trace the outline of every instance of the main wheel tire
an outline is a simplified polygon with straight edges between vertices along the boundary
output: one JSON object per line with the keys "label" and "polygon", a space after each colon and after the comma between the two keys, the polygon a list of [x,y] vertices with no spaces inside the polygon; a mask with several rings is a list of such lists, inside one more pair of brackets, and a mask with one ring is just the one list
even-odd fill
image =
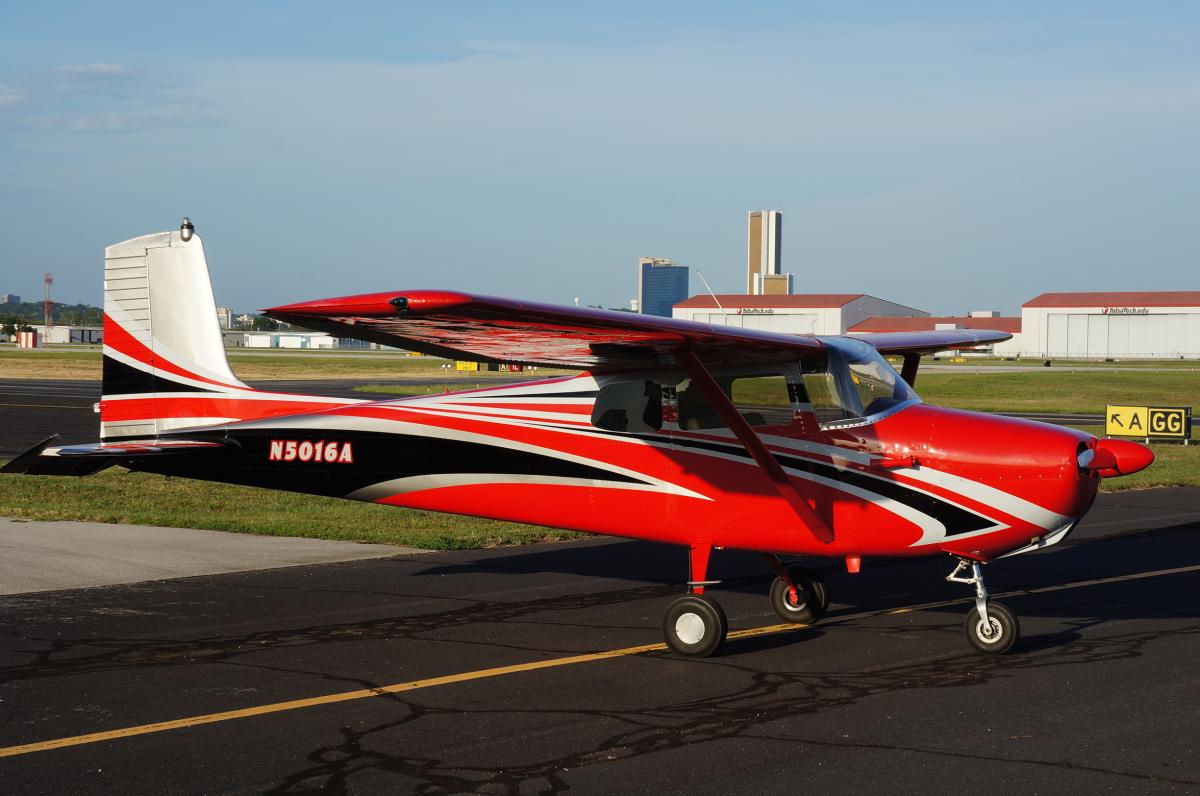
{"label": "main wheel tire", "polygon": [[663,632],[667,645],[676,653],[691,657],[707,657],[715,653],[725,641],[728,628],[726,616],[720,605],[708,595],[689,594],[677,599],[668,607],[663,622]]}
{"label": "main wheel tire", "polygon": [[798,602],[793,602],[787,582],[782,577],[776,577],[772,583],[770,591],[770,599],[772,607],[778,616],[786,622],[801,624],[811,624],[817,622],[826,612],[829,601],[827,588],[819,575],[808,569],[801,567],[790,567],[788,572],[797,590]]}
{"label": "main wheel tire", "polygon": [[987,611],[991,626],[986,626],[977,607],[972,609],[966,619],[966,634],[969,641],[976,649],[986,653],[999,655],[1008,652],[1020,637],[1019,623],[1016,617],[1007,607],[1000,603],[989,601],[987,605]]}

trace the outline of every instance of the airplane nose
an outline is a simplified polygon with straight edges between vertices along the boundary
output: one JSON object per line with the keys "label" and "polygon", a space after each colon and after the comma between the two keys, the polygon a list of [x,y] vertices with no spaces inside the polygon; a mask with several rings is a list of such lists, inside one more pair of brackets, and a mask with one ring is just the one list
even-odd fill
{"label": "airplane nose", "polygon": [[1148,467],[1154,460],[1154,454],[1145,446],[1131,441],[1106,439],[1097,441],[1094,447],[1080,452],[1078,458],[1080,470],[1091,473],[1103,478],[1130,475]]}

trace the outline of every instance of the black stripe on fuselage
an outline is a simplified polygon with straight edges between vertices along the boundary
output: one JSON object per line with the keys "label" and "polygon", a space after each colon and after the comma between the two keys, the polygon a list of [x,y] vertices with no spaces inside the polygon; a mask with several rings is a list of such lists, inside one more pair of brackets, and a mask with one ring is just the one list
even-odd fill
{"label": "black stripe on fuselage", "polygon": [[216,391],[176,381],[132,367],[112,357],[105,355],[102,361],[102,394],[110,395],[181,392],[214,392]]}
{"label": "black stripe on fuselage", "polygon": [[[989,518],[898,482],[874,477],[860,472],[800,457],[772,452],[781,466],[840,482],[889,499],[932,517],[945,527],[947,537],[970,533],[994,526],[996,522]],[[727,444],[679,437],[663,436],[645,433],[625,433],[588,429],[577,429],[589,433],[626,438],[631,437],[656,444],[711,451],[751,460],[749,452],[739,444]]]}
{"label": "black stripe on fuselage", "polygon": [[[233,443],[227,455],[207,457],[146,457],[135,461],[133,469],[193,478],[340,497],[384,481],[413,476],[466,473],[520,475],[583,479],[622,484],[645,484],[649,481],[545,454],[504,447],[506,440],[496,440],[496,444],[437,438],[430,436],[308,428],[253,429],[229,431],[225,439]],[[270,461],[271,441],[326,443],[351,444],[353,463]],[[212,438],[212,432],[181,433],[171,434],[171,438]]]}

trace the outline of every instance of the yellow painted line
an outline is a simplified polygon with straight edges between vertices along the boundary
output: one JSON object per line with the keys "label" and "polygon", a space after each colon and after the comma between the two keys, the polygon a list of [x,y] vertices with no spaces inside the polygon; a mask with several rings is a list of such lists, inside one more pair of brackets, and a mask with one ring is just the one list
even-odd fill
{"label": "yellow painted line", "polygon": [[[166,721],[0,748],[0,757],[9,757],[63,748],[289,711],[496,677],[666,650],[666,644],[658,643],[517,664],[410,681],[368,689],[336,693]],[[1040,593],[1199,571],[1200,564],[1108,578],[1093,579],[1026,590],[1013,591],[993,596],[1009,596]],[[839,616],[824,624],[840,623],[877,615],[889,615],[965,603],[969,597],[884,611],[864,612]],[[727,639],[739,639],[803,629],[809,625],[785,623],[729,632]]]}

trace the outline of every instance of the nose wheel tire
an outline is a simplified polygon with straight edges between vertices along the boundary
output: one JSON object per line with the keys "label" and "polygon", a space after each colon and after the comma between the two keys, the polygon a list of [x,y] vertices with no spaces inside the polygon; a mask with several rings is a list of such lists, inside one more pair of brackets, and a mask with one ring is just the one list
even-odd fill
{"label": "nose wheel tire", "polygon": [[819,620],[826,612],[829,600],[827,589],[822,579],[814,572],[802,567],[790,567],[788,571],[789,576],[796,587],[796,598],[792,597],[788,583],[781,577],[776,577],[771,584],[770,601],[775,612],[785,622],[801,624],[812,624]]}
{"label": "nose wheel tire", "polygon": [[702,594],[689,594],[675,600],[669,607],[663,619],[663,632],[667,645],[676,653],[691,657],[707,657],[715,653],[725,641],[728,629],[727,619],[721,607],[714,599]]}
{"label": "nose wheel tire", "polygon": [[1009,651],[1019,638],[1020,630],[1017,618],[1007,607],[999,603],[990,601],[986,604],[989,622],[985,623],[978,609],[973,607],[966,620],[966,634],[969,641],[977,650],[991,654],[1003,654]]}

